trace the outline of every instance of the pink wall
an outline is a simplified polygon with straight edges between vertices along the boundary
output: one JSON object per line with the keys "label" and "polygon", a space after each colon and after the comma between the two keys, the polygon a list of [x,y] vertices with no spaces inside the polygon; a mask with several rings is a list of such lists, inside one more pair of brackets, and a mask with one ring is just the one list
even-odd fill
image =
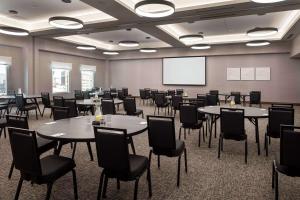
{"label": "pink wall", "polygon": [[[300,103],[300,60],[295,59],[291,59],[289,54],[255,54],[250,55],[240,55],[218,56],[211,56],[207,57],[207,64],[206,68],[207,72],[207,86],[177,86],[184,89],[190,96],[196,96],[197,93],[205,93],[211,89],[217,89],[221,92],[239,91],[245,93],[254,90],[262,90],[262,100],[266,102],[287,102]],[[162,58],[155,58],[153,59],[117,60],[115,61],[110,61],[109,73],[110,85],[114,87],[128,87],[131,94],[138,95],[139,88],[149,87],[164,90],[177,87],[166,86],[162,85]],[[226,67],[271,67],[271,81],[226,81]]]}

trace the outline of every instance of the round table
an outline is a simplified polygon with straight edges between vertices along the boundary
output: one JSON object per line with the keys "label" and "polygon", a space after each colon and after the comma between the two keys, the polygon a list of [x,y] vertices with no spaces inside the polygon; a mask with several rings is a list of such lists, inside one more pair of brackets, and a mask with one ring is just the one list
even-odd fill
{"label": "round table", "polygon": [[[101,104],[101,100],[100,98],[98,102],[96,102],[91,99],[85,99],[83,100],[76,100],[76,104],[79,105],[84,105],[91,106],[89,105],[93,106],[91,105]],[[119,105],[123,103],[123,100],[118,99],[114,99],[114,103],[115,105]]]}
{"label": "round table", "polygon": [[260,147],[259,136],[258,119],[261,118],[268,118],[268,110],[266,109],[254,107],[246,107],[239,105],[230,106],[228,105],[224,105],[222,106],[209,106],[198,108],[198,111],[207,114],[211,116],[209,131],[210,131],[209,143],[209,147],[211,147],[211,143],[212,131],[213,124],[215,124],[215,136],[216,134],[216,122],[217,120],[220,116],[220,108],[233,108],[244,109],[244,117],[250,121],[255,127],[256,140],[257,144],[258,151],[258,155],[260,155]]}

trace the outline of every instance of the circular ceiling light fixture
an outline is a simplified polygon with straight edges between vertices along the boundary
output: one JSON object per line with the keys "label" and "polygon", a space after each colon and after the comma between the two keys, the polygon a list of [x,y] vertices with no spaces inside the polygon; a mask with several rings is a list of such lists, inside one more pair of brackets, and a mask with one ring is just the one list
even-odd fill
{"label": "circular ceiling light fixture", "polygon": [[251,41],[246,43],[246,46],[252,47],[265,46],[270,45],[270,42],[269,41],[261,40],[257,40],[255,41]]}
{"label": "circular ceiling light fixture", "polygon": [[86,45],[80,45],[76,47],[77,49],[84,50],[96,50],[96,46]]}
{"label": "circular ceiling light fixture", "polygon": [[192,46],[191,45],[191,49],[198,50],[204,50],[209,49],[212,47],[210,45],[206,44],[197,44]]}
{"label": "circular ceiling light fixture", "polygon": [[104,51],[103,54],[106,55],[118,55],[119,53],[120,52],[112,51]]}
{"label": "circular ceiling light fixture", "polygon": [[53,17],[49,18],[49,24],[55,27],[65,29],[79,29],[83,28],[83,24],[84,24],[81,20],[74,18],[68,17],[56,16],[58,17]]}
{"label": "circular ceiling light fixture", "polygon": [[135,41],[121,41],[117,44],[119,44],[119,46],[128,47],[135,47],[139,46],[139,43]]}
{"label": "circular ceiling light fixture", "polygon": [[29,31],[28,31],[24,29],[12,27],[5,26],[1,26],[0,29],[0,33],[8,35],[19,36],[27,36],[29,35]]}
{"label": "circular ceiling light fixture", "polygon": [[273,35],[277,33],[278,33],[278,29],[277,28],[269,27],[262,28],[258,27],[257,27],[253,29],[252,29],[248,31],[247,30],[247,35],[251,37],[261,37]]}
{"label": "circular ceiling light fixture", "polygon": [[179,37],[179,40],[183,42],[195,42],[203,40],[204,36],[203,38],[203,35],[199,34],[192,34],[190,35],[184,35]]}
{"label": "circular ceiling light fixture", "polygon": [[253,2],[258,3],[275,3],[284,1],[286,0],[252,0]]}
{"label": "circular ceiling light fixture", "polygon": [[153,53],[157,52],[157,50],[152,48],[143,48],[139,50],[140,52],[145,53]]}
{"label": "circular ceiling light fixture", "polygon": [[135,4],[135,12],[140,16],[152,18],[157,18],[164,17],[172,15],[175,11],[175,5],[171,2],[167,0],[143,0]]}

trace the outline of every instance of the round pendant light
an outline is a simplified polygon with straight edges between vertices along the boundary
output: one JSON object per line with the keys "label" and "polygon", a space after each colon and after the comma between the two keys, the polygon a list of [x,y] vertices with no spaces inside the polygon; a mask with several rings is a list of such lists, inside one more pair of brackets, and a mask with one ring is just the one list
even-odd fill
{"label": "round pendant light", "polygon": [[119,46],[128,47],[135,47],[139,46],[139,43],[135,41],[121,41],[117,44],[119,44]]}
{"label": "round pendant light", "polygon": [[152,48],[143,48],[139,50],[140,52],[145,53],[153,53],[157,52],[157,50]]}
{"label": "round pendant light", "polygon": [[275,3],[284,1],[286,0],[252,0],[253,2],[258,3]]}
{"label": "round pendant light", "polygon": [[77,49],[84,50],[96,50],[96,47],[95,46],[87,45],[80,45],[76,47]]}
{"label": "round pendant light", "polygon": [[257,28],[252,29],[248,31],[247,30],[247,35],[253,37],[261,37],[273,35],[277,33],[278,33],[278,29],[276,28],[271,27],[261,28],[257,27]]}
{"label": "round pendant light", "polygon": [[252,47],[265,46],[270,45],[270,42],[268,41],[262,40],[258,40],[256,41],[251,41],[247,43],[246,42],[246,46]]}
{"label": "round pendant light", "polygon": [[165,0],[142,0],[135,5],[135,12],[140,16],[152,18],[157,18],[164,17],[172,15],[175,11],[175,6],[172,2]]}
{"label": "round pendant light", "polygon": [[29,31],[28,31],[24,29],[12,27],[5,26],[1,26],[0,29],[0,33],[8,35],[17,36],[27,36],[29,35]]}
{"label": "round pendant light", "polygon": [[191,49],[198,50],[204,50],[209,49],[212,47],[210,45],[206,44],[199,44],[191,46]]}
{"label": "round pendant light", "polygon": [[49,24],[55,27],[65,29],[79,29],[83,28],[83,22],[81,20],[74,18],[69,17],[65,17],[57,16],[58,17],[53,17],[49,18]]}
{"label": "round pendant light", "polygon": [[203,36],[199,34],[192,34],[190,35],[184,35],[179,37],[179,40],[185,42],[195,42],[203,40]]}
{"label": "round pendant light", "polygon": [[118,55],[119,53],[120,52],[112,51],[104,51],[103,54],[106,55]]}

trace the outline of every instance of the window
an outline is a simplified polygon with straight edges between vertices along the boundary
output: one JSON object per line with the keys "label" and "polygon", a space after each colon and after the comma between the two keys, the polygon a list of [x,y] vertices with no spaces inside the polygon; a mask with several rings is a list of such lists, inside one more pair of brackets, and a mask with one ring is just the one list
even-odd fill
{"label": "window", "polygon": [[7,65],[1,64],[0,65],[0,95],[6,95],[7,91]]}
{"label": "window", "polygon": [[55,93],[62,93],[69,92],[70,90],[69,85],[70,87],[70,71],[72,68],[72,64],[70,63],[66,63],[52,62],[52,92]]}
{"label": "window", "polygon": [[80,69],[81,71],[81,87],[82,91],[91,90],[94,86],[94,79],[96,68],[96,66],[81,65]]}

